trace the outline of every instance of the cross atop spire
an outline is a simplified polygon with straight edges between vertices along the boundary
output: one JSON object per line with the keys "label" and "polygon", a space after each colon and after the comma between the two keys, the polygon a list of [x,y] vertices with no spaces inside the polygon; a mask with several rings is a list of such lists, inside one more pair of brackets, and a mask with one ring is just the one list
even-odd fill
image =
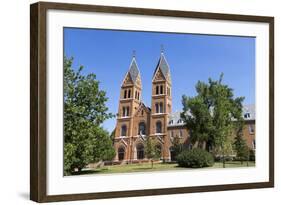
{"label": "cross atop spire", "polygon": [[164,52],[164,46],[165,45],[161,44],[161,48],[160,49],[162,55]]}
{"label": "cross atop spire", "polygon": [[135,58],[136,56],[136,50],[133,50],[132,53],[132,57]]}

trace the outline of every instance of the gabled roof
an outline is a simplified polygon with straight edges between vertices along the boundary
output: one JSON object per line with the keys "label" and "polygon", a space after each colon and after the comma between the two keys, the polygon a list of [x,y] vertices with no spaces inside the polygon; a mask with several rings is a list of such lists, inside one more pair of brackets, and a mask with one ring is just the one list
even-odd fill
{"label": "gabled roof", "polygon": [[140,103],[139,110],[141,107],[145,107],[143,108],[147,109],[148,112],[152,111],[151,110],[151,108],[145,105],[144,102],[141,101]]}
{"label": "gabled roof", "polygon": [[170,72],[170,68],[167,62],[163,52],[162,51],[158,62],[156,67],[154,71],[153,77],[153,79],[158,69],[159,68],[166,79],[167,76]]}
{"label": "gabled roof", "polygon": [[141,109],[144,108],[145,111],[146,109],[146,112],[150,113],[151,111],[152,110],[141,101],[139,104],[139,106],[136,112],[135,113],[135,117]]}
{"label": "gabled roof", "polygon": [[130,65],[128,73],[129,73],[131,78],[134,84],[136,82],[137,78],[140,73],[137,65],[135,57],[133,57],[133,58]]}

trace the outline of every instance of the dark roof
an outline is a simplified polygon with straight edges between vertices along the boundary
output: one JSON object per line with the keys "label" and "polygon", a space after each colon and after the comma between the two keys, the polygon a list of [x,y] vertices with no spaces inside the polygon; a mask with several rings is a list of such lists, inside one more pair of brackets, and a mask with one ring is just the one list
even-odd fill
{"label": "dark roof", "polygon": [[139,75],[140,72],[139,71],[136,61],[135,56],[132,60],[131,64],[130,65],[129,71],[128,71],[133,82],[135,83],[138,75]]}
{"label": "dark roof", "polygon": [[166,60],[163,51],[160,56],[159,60],[156,67],[154,71],[153,78],[154,76],[155,75],[158,68],[159,66],[161,70],[161,71],[163,74],[165,78],[166,78],[169,73],[170,73],[170,69],[168,64]]}

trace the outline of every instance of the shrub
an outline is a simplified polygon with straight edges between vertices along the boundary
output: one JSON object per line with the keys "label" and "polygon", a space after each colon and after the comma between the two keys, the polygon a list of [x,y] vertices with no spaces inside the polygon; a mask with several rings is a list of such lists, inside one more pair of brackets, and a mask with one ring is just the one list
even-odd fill
{"label": "shrub", "polygon": [[214,165],[214,157],[210,153],[205,150],[197,148],[195,148],[191,150],[186,150],[181,153],[177,156],[177,161],[180,167],[199,168],[205,167],[209,167]]}

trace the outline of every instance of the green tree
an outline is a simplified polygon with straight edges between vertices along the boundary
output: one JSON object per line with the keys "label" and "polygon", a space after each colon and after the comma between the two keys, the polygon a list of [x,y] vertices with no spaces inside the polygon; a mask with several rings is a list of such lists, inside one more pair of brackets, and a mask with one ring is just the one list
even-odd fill
{"label": "green tree", "polygon": [[149,137],[145,140],[144,149],[144,150],[146,158],[150,160],[151,162],[151,168],[153,168],[154,160],[159,160],[161,156],[161,155],[160,151],[161,152],[157,147],[155,141]]}
{"label": "green tree", "polygon": [[225,168],[225,162],[228,160],[232,159],[232,156],[230,159],[230,157],[233,153],[233,143],[231,138],[229,137],[227,137],[222,145],[223,146],[219,146],[215,147],[213,152],[215,155],[219,155],[219,157],[222,163],[223,163],[223,167]]}
{"label": "green tree", "polygon": [[96,162],[100,160],[105,161],[112,160],[115,156],[116,155],[115,150],[113,147],[113,143],[110,137],[109,133],[101,128],[99,128],[95,130],[94,146],[93,155],[93,159],[92,161]]}
{"label": "green tree", "polygon": [[250,150],[249,149],[246,143],[246,141],[243,137],[242,127],[239,129],[238,129],[236,133],[236,137],[234,139],[234,144],[233,142],[234,148],[234,149],[236,152],[236,158],[243,164],[244,161],[248,161],[249,159]]}
{"label": "green tree", "polygon": [[211,101],[213,101],[213,123],[214,127],[212,136],[213,136],[215,147],[218,147],[221,151],[220,155],[222,155],[223,163],[223,167],[225,167],[225,154],[226,146],[227,142],[230,142],[229,138],[232,136],[233,130],[237,129],[236,121],[243,122],[242,113],[242,103],[245,97],[239,97],[235,98],[233,93],[233,89],[229,88],[228,85],[222,84],[223,74],[221,74],[219,81],[214,81],[210,79],[209,82],[210,93],[211,97]]}
{"label": "green tree", "polygon": [[64,174],[70,174],[77,168],[79,172],[89,163],[111,158],[113,155],[113,151],[112,142],[107,132],[101,128],[101,124],[107,119],[113,117],[112,113],[107,113],[108,109],[105,104],[108,99],[107,99],[105,91],[100,90],[98,82],[94,74],[83,75],[82,73],[83,67],[81,66],[76,72],[72,67],[73,58],[68,59],[64,57]]}
{"label": "green tree", "polygon": [[187,129],[189,130],[191,143],[193,144],[193,147],[197,147],[200,148],[205,149],[206,145],[206,143],[209,139],[211,135],[210,134],[212,131],[213,127],[212,123],[212,119],[210,111],[208,107],[205,103],[203,97],[199,94],[198,96],[192,97],[188,97],[184,95],[182,98],[183,109],[183,113],[181,115],[186,124]]}
{"label": "green tree", "polygon": [[172,142],[172,146],[174,154],[174,156],[176,159],[178,155],[182,152],[184,148],[182,143],[181,142],[179,137],[177,136],[173,138]]}
{"label": "green tree", "polygon": [[117,128],[114,128],[114,130],[110,133],[110,137],[112,141],[112,145],[114,142],[115,135],[116,129]]}
{"label": "green tree", "polygon": [[188,130],[190,131],[191,139],[193,143],[197,142],[199,146],[204,148],[207,142],[218,151],[218,154],[222,156],[224,168],[225,166],[225,153],[228,148],[229,137],[230,137],[234,129],[238,129],[234,121],[242,121],[242,103],[245,97],[234,97],[233,90],[229,86],[222,83],[223,77],[223,73],[218,80],[212,80],[210,77],[208,83],[206,83],[199,81],[196,85],[197,96],[193,97],[189,97],[183,96],[182,100],[183,108],[183,112],[181,115],[185,122]]}

